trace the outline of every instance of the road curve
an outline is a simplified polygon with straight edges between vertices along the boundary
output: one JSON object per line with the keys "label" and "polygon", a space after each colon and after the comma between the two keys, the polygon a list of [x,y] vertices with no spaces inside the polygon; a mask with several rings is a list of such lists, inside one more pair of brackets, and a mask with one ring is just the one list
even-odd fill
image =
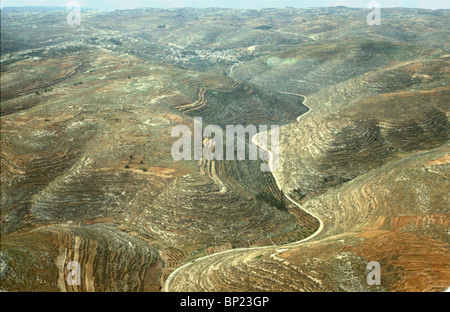
{"label": "road curve", "polygon": [[[296,245],[304,242],[310,240],[319,234],[323,229],[323,223],[321,219],[317,216],[311,212],[305,209],[288,194],[283,194],[287,199],[296,206],[303,211],[311,215],[319,221],[319,227],[313,234],[308,237],[303,239],[296,242],[291,243],[282,245],[275,245],[255,247],[240,248],[232,249],[216,253],[199,258],[194,260],[197,262],[210,257],[228,253],[242,250],[243,251],[256,250],[267,249],[271,249],[275,247],[284,247]],[[252,142],[260,148],[268,152],[269,156],[268,164],[271,171],[276,182],[278,188],[282,191],[281,185],[278,178],[275,173],[273,169],[273,153],[258,144],[257,139],[259,133],[252,137]],[[191,261],[181,266],[172,272],[167,279],[164,286],[164,292],[169,292],[170,284],[174,276],[181,270],[191,265],[193,262]],[[286,92],[278,92],[280,93],[298,96],[304,98],[303,104],[308,108],[308,111],[304,114],[298,117],[297,120],[298,121],[305,116],[311,112],[311,108],[308,106],[306,104],[307,97],[303,95]]]}

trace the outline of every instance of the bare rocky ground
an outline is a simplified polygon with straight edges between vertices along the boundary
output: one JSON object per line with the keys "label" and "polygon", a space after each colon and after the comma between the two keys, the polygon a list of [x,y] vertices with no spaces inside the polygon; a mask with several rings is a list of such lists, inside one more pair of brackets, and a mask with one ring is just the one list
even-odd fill
{"label": "bare rocky ground", "polygon": [[[368,10],[341,8],[324,9],[268,9],[264,10],[192,9],[162,10],[147,9],[109,12],[83,11],[81,26],[68,26],[64,9],[3,9],[1,17],[1,252],[6,264],[0,289],[8,291],[160,291],[164,286],[171,291],[441,291],[450,285],[448,169],[449,59],[448,10],[385,9],[381,26],[366,25]],[[171,128],[182,123],[192,128],[192,117],[202,117],[205,125],[280,125],[280,167],[274,172],[283,190],[279,190],[272,174],[259,171],[261,161],[174,161],[171,156]],[[366,281],[366,264],[378,260],[382,269],[382,286],[369,286]],[[65,281],[69,261],[80,262],[82,285],[68,285]],[[282,247],[309,237],[319,229],[319,220],[292,204],[283,194],[288,194],[323,222],[323,229],[311,240]],[[305,107],[296,94],[306,95]]]}

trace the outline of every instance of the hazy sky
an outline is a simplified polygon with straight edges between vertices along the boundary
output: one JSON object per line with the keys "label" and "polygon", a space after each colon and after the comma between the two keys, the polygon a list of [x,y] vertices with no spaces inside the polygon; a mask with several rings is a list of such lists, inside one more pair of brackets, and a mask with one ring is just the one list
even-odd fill
{"label": "hazy sky", "polygon": [[[86,7],[109,10],[120,9],[128,9],[140,7],[155,7],[160,8],[183,7],[195,7],[199,8],[208,7],[251,8],[284,7],[324,7],[342,5],[353,7],[366,7],[370,0],[77,0],[82,7]],[[379,0],[378,2],[382,7],[405,7],[416,8],[439,9],[439,8],[450,9],[450,0]],[[61,6],[65,7],[69,0],[1,0],[1,7],[10,6]]]}

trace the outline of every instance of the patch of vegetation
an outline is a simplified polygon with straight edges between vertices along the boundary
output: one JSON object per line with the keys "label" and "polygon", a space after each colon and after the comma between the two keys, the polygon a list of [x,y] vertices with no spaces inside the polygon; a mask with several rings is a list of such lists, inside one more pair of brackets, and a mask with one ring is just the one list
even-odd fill
{"label": "patch of vegetation", "polygon": [[123,43],[113,38],[112,38],[108,40],[110,41],[110,42],[118,46],[121,46],[122,44]]}
{"label": "patch of vegetation", "polygon": [[254,27],[254,29],[264,30],[268,30],[273,28],[272,26],[266,25],[260,25],[262,26]]}
{"label": "patch of vegetation", "polygon": [[273,194],[264,191],[257,193],[256,198],[259,200],[261,200],[272,206],[276,207],[278,210],[287,211],[287,207],[283,199],[284,197],[283,195],[281,200],[274,197]]}

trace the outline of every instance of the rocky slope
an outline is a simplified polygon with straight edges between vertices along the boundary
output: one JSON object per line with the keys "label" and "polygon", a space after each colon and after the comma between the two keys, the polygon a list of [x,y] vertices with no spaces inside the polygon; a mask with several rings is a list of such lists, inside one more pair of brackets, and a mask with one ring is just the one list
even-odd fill
{"label": "rocky slope", "polygon": [[[83,11],[83,24],[77,28],[65,24],[65,11],[2,9],[1,110],[1,250],[1,291],[160,291],[223,291],[440,291],[449,286],[448,217],[449,52],[448,10],[386,9],[381,27],[366,25],[367,10],[342,8],[285,9],[258,10],[198,9],[157,10],[149,9],[109,12]],[[173,126],[186,125],[193,131],[193,117],[203,117],[203,125],[280,125],[280,163],[274,174],[259,170],[264,160],[174,160],[171,154]],[[366,281],[368,261],[380,262],[382,286],[369,286]],[[81,265],[81,284],[76,286],[66,283],[69,262],[76,261]]]}
{"label": "rocky slope", "polygon": [[[244,251],[240,250],[213,255],[185,266],[174,275],[169,287],[170,291],[394,291],[442,291],[448,287],[450,258],[448,249],[449,241],[446,232],[450,221],[448,211],[448,158],[449,146],[447,145],[430,152],[424,152],[384,166],[359,177],[344,185],[305,202],[303,206],[323,220],[324,228],[318,236],[294,247],[273,247]],[[370,261],[379,261],[381,268],[381,286],[367,284],[366,277],[369,271],[365,268]]]}
{"label": "rocky slope", "polygon": [[[55,270],[52,257],[75,261],[73,256],[88,261],[80,264],[90,277],[77,289],[65,288],[61,280],[53,277],[42,289],[89,291],[97,290],[132,291],[155,289],[185,258],[174,262],[159,253],[168,248],[177,248],[189,258],[206,253],[207,247],[224,241],[227,248],[254,246],[297,241],[315,230],[314,220],[306,214],[293,211],[289,205],[279,207],[284,195],[276,188],[272,175],[260,171],[261,161],[175,161],[170,154],[172,145],[171,128],[183,124],[193,127],[192,119],[182,108],[198,101],[200,95],[206,110],[191,107],[194,116],[203,117],[205,126],[210,123],[225,124],[229,112],[240,110],[231,120],[237,124],[249,124],[252,117],[267,125],[288,122],[306,110],[298,98],[274,92],[265,92],[254,86],[215,74],[200,74],[192,81],[193,72],[168,65],[148,63],[134,57],[95,49],[82,52],[83,57],[69,55],[57,61],[69,63],[83,60],[83,70],[60,78],[60,72],[46,71],[50,60],[46,57],[16,62],[3,68],[4,86],[9,93],[3,101],[2,132],[2,247],[2,253],[8,260],[8,266],[18,274],[30,275],[38,266],[23,268],[28,258],[15,262],[14,248],[33,249],[33,245],[20,241],[38,236],[45,248],[65,248],[66,256],[53,252],[45,256],[51,272]],[[141,239],[148,248],[136,250],[136,276],[120,275],[130,254],[114,243],[123,231]],[[22,80],[15,79],[17,70],[31,76],[41,72],[39,85],[22,92]],[[97,238],[95,232],[113,254],[101,260],[90,258]],[[23,286],[12,281],[17,275],[9,274],[8,282],[3,284],[5,290],[33,289],[36,285]],[[123,285],[115,287],[115,282],[103,284],[95,274],[116,274]],[[98,221],[119,226],[111,233],[97,227],[84,227]],[[78,225],[68,232],[58,228],[68,224]],[[59,238],[50,240],[48,227],[59,229],[50,231]],[[154,280],[143,279],[150,269]],[[87,264],[93,261],[108,261],[112,263]],[[148,249],[157,256],[148,258]],[[78,250],[77,243],[88,246]],[[227,109],[220,109],[220,103],[227,105]],[[115,258],[124,259],[114,264]]]}

